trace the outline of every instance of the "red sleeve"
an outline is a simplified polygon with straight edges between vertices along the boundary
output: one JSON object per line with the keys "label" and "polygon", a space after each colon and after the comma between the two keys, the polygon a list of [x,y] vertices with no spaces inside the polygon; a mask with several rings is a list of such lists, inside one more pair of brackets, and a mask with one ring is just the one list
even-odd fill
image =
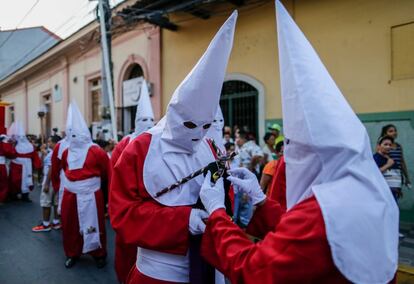
{"label": "red sleeve", "polygon": [[188,248],[189,233],[188,229],[191,207],[185,206],[170,207],[161,205],[149,196],[144,187],[143,178],[143,165],[151,138],[151,134],[143,134],[130,143],[123,152],[121,157],[117,162],[114,168],[111,183],[109,209],[111,224],[124,243],[130,244],[149,249],[170,253],[186,255]]}
{"label": "red sleeve", "polygon": [[315,199],[311,198],[297,206],[296,210],[291,210],[283,216],[275,231],[266,235],[265,239],[256,244],[252,243],[246,236],[243,231],[230,221],[223,210],[217,210],[209,218],[202,242],[202,254],[207,261],[222,272],[230,279],[231,283],[261,283],[265,284],[280,283],[303,283],[305,278],[307,283],[348,283],[335,267],[332,260],[328,243],[326,239],[324,223],[319,207]]}
{"label": "red sleeve", "polygon": [[116,145],[112,152],[111,157],[111,167],[113,168],[118,160],[123,151],[129,143],[130,138],[127,136],[126,136]]}
{"label": "red sleeve", "polygon": [[279,204],[271,200],[267,200],[263,205],[257,207],[251,220],[247,228],[246,232],[249,234],[262,239],[268,233],[274,230],[279,222],[282,216],[285,211],[281,207]]}
{"label": "red sleeve", "polygon": [[3,142],[2,144],[4,155],[5,157],[9,159],[13,159],[17,157],[17,153],[15,149],[15,148],[12,143],[7,143]]}
{"label": "red sleeve", "polygon": [[38,151],[33,151],[32,154],[32,161],[34,169],[41,169],[42,165],[42,162],[37,152]]}
{"label": "red sleeve", "polygon": [[61,162],[59,158],[58,159],[58,155],[60,144],[59,142],[55,147],[52,154],[51,161],[51,180],[54,191],[56,192],[59,190],[60,184],[60,180]]}
{"label": "red sleeve", "polygon": [[271,186],[271,190],[269,195],[269,199],[273,200],[279,203],[285,212],[287,207],[286,200],[286,166],[285,161],[283,155],[278,164],[274,175],[272,181]]}
{"label": "red sleeve", "polygon": [[97,168],[99,169],[99,173],[101,180],[101,189],[103,193],[105,205],[106,204],[108,203],[108,191],[110,179],[111,177],[110,162],[109,158],[107,154],[103,149],[98,146],[96,146],[90,149],[93,151],[95,161],[97,164]]}

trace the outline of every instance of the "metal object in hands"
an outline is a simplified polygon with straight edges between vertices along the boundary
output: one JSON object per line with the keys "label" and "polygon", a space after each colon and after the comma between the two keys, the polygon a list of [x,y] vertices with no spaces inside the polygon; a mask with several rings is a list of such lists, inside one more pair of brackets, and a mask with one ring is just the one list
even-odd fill
{"label": "metal object in hands", "polygon": [[[209,165],[200,169],[185,177],[173,184],[167,187],[156,193],[155,197],[157,198],[163,195],[168,192],[173,190],[181,185],[198,176],[201,174],[205,173],[209,168],[210,163]],[[218,170],[217,172],[213,173],[212,178],[214,182],[218,180],[224,173],[226,169],[226,163],[236,156],[236,152],[233,152],[229,154],[231,155],[223,155],[219,156],[217,160],[215,162],[217,166]]]}

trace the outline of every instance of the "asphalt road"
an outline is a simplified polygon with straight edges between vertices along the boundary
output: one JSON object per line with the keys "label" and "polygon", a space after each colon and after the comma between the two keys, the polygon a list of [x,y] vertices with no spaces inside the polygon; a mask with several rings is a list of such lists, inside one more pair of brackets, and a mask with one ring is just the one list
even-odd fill
{"label": "asphalt road", "polygon": [[35,233],[31,232],[31,228],[39,223],[41,219],[41,208],[39,204],[39,196],[40,192],[37,188],[31,195],[32,203],[26,203],[21,201],[0,205],[0,284],[46,283],[49,284],[55,283],[59,284],[72,283],[117,283],[116,277],[113,265],[114,255],[114,232],[110,226],[108,219],[106,225],[108,240],[107,246],[108,250],[107,266],[102,269],[97,269],[93,258],[87,255],[81,257],[74,267],[68,270],[64,266],[65,257],[62,243],[61,230],[41,233]]}

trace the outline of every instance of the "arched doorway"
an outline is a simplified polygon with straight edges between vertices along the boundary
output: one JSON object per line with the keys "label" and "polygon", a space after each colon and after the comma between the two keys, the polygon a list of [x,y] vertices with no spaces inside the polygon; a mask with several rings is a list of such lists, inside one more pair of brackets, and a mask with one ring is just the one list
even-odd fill
{"label": "arched doorway", "polygon": [[244,80],[235,79],[229,79],[224,82],[221,94],[220,105],[222,109],[224,117],[225,125],[229,126],[233,129],[236,124],[239,128],[243,128],[255,135],[257,143],[260,141],[261,130],[260,119],[261,113],[260,109],[261,107],[259,95],[259,90],[254,86]]}
{"label": "arched doorway", "polygon": [[[137,106],[135,105],[135,106],[122,107],[122,130],[124,134],[128,134],[132,130],[135,128],[135,119]],[[124,76],[123,81],[125,81],[137,78],[144,77],[144,73],[143,69],[139,64],[135,63],[134,63],[130,65],[126,71]]]}

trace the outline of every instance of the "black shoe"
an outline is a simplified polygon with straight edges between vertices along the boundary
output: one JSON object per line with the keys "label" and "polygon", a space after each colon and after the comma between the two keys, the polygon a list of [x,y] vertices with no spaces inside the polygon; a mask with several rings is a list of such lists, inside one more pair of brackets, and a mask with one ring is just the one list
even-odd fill
{"label": "black shoe", "polygon": [[106,257],[96,257],[95,260],[97,267],[98,268],[100,269],[106,266]]}
{"label": "black shoe", "polygon": [[70,268],[74,266],[76,263],[77,262],[77,258],[72,258],[68,257],[65,262],[65,266],[66,268]]}

